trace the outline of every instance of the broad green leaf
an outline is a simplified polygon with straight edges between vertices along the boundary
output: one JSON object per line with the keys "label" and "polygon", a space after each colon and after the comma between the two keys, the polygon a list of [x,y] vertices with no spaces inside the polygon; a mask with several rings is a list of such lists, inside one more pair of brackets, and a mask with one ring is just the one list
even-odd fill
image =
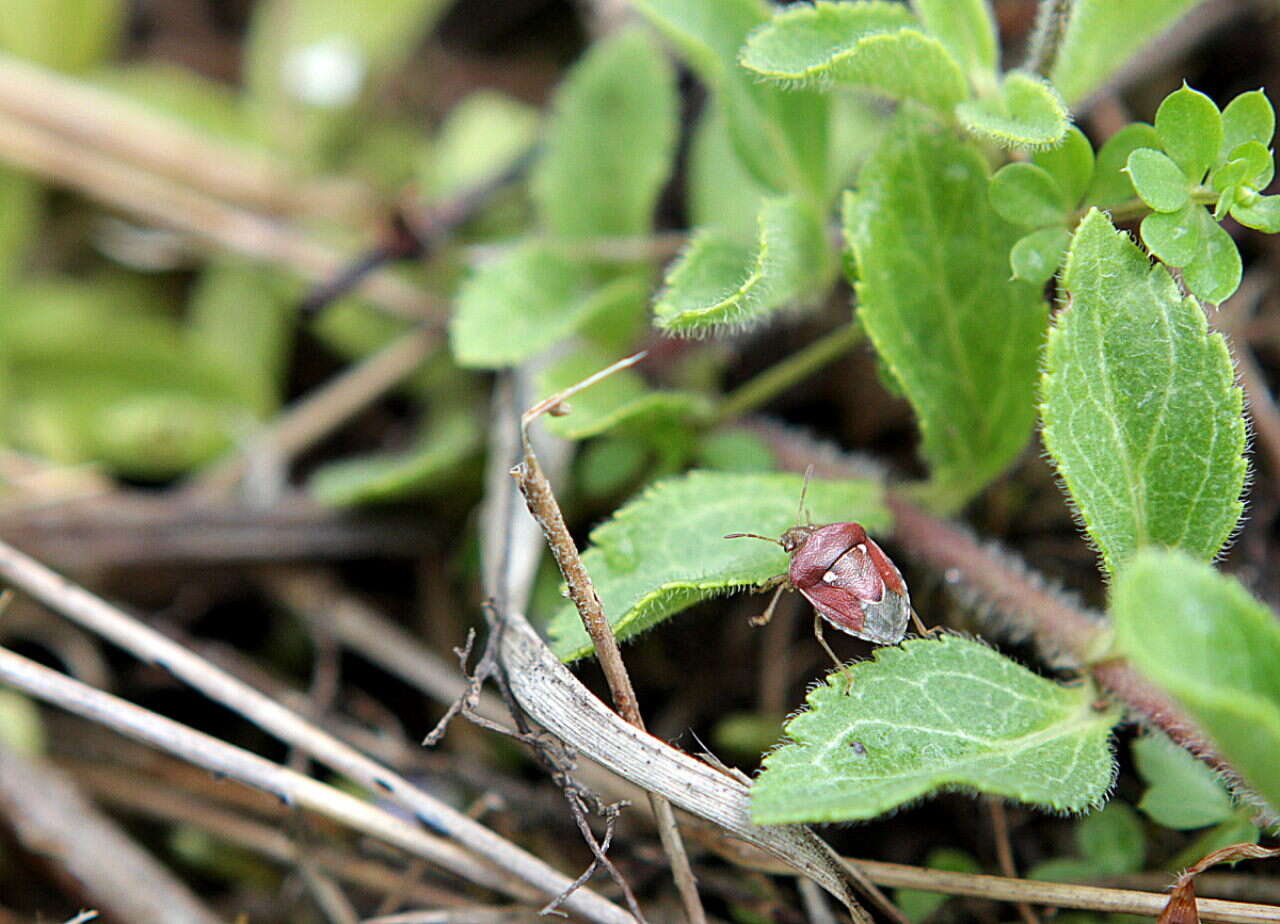
{"label": "broad green leaf", "polygon": [[701,334],[717,328],[738,328],[764,319],[776,310],[813,296],[828,284],[834,269],[834,260],[820,216],[798,198],[770,198],[762,201],[758,219],[758,237],[754,251],[723,233],[708,231],[697,234],[668,272],[665,287],[654,306],[656,325],[671,334]]}
{"label": "broad green leaf", "polygon": [[8,52],[58,70],[74,73],[83,73],[102,63],[115,53],[127,23],[129,4],[122,0],[3,0],[0,4],[0,51]]}
{"label": "broad green leaf", "polygon": [[627,276],[593,289],[590,268],[537,243],[527,243],[497,261],[478,270],[460,289],[450,327],[451,346],[458,364],[468,367],[496,368],[513,365],[562,340],[593,319],[628,310],[646,294],[640,282]]}
{"label": "broad green leaf", "polygon": [[1231,208],[1231,216],[1244,225],[1268,233],[1280,233],[1280,196],[1260,196],[1249,204],[1238,203]]}
{"label": "broad green leaf", "polygon": [[1166,155],[1159,151],[1141,148],[1130,153],[1126,167],[1138,196],[1150,207],[1157,212],[1176,212],[1189,202],[1188,179],[1179,167]]}
{"label": "broad green leaf", "polygon": [[727,117],[729,132],[742,163],[762,185],[776,193],[797,192],[816,199],[824,196],[831,183],[828,166],[829,124],[829,99],[817,91],[789,91],[765,85],[738,65],[738,54],[751,31],[768,20],[768,6],[761,0],[636,0],[635,7],[679,47],[694,70],[717,95]]}
{"label": "broad green leaf", "polygon": [[1037,149],[1057,145],[1062,141],[1070,124],[1066,106],[1052,85],[1035,75],[1015,70],[1005,75],[998,92],[988,96],[959,103],[954,112],[970,132],[992,140],[1006,148],[1019,149]]}
{"label": "broad green leaf", "polygon": [[1153,266],[1126,233],[1116,230],[1104,214],[1093,209],[1078,227],[1064,267],[1063,284],[1069,299],[1050,332],[1042,387],[1043,438],[1085,526],[1111,573],[1143,545],[1174,545],[1205,559],[1213,558],[1233,530],[1243,510],[1240,499],[1246,472],[1242,398],[1222,335],[1209,332],[1203,311],[1195,299],[1184,297],[1164,266]]}
{"label": "broad green leaf", "polygon": [[857,195],[846,196],[845,230],[857,267],[858,315],[874,345],[916,411],[922,435],[922,449],[936,487],[962,501],[981,489],[1025,446],[1033,424],[1038,355],[1047,319],[1047,307],[1037,287],[1009,279],[1008,253],[1021,234],[999,217],[988,202],[986,161],[976,148],[906,113],[891,127],[884,144],[863,169]]}
{"label": "broad green leaf", "polygon": [[0,166],[0,287],[5,286],[16,274],[25,261],[38,232],[42,213],[43,195],[39,186],[30,176]]}
{"label": "broad green leaf", "polygon": [[1273,612],[1251,597],[1239,582],[1178,551],[1150,549],[1142,552],[1116,576],[1110,609],[1120,649],[1145,676],[1174,696],[1219,747],[1226,759],[1274,809],[1280,802],[1280,675],[1280,623]]}
{"label": "broad green leaf", "polygon": [[95,71],[91,78],[95,85],[124,96],[133,102],[153,112],[167,116],[222,141],[248,148],[262,149],[261,133],[232,86],[210,79],[188,68],[156,61],[132,62]]}
{"label": "broad green leaf", "polygon": [[912,99],[946,111],[967,97],[968,90],[962,69],[940,41],[920,31],[906,7],[886,2],[836,3],[819,0],[813,5],[795,5],[776,14],[769,24],[753,32],[741,52],[741,65],[758,75],[783,84],[840,84],[868,88],[899,99]]}
{"label": "broad green leaf", "polygon": [[1132,748],[1138,772],[1149,785],[1137,807],[1160,825],[1176,829],[1193,829],[1221,823],[1231,817],[1234,811],[1231,798],[1211,769],[1158,731],[1134,740]]}
{"label": "broad green leaf", "polygon": [[491,90],[479,90],[471,93],[450,109],[434,139],[430,156],[419,177],[424,195],[436,200],[464,193],[500,176],[531,148],[538,138],[539,114],[536,109],[508,95]]}
{"label": "broad green leaf", "polygon": [[1228,233],[1202,208],[1197,213],[1200,226],[1200,249],[1197,258],[1183,267],[1183,280],[1188,289],[1202,300],[1216,304],[1223,302],[1233,294],[1239,286],[1242,276],[1242,264],[1238,249]]}
{"label": "broad green leaf", "polygon": [[687,207],[691,226],[697,228],[714,228],[742,241],[749,241],[756,233],[760,202],[768,193],[742,164],[731,139],[723,108],[712,100],[703,111],[694,129],[690,147],[686,181]]}
{"label": "broad green leaf", "polygon": [[873,660],[853,664],[830,674],[806,696],[807,707],[785,726],[790,739],[763,760],[764,769],[752,786],[752,818],[758,824],[828,822],[869,819],[929,793],[962,786],[1059,811],[1082,811],[1103,801],[1115,773],[1108,737],[1116,715],[1095,710],[1088,686],[1064,686],[1042,678],[983,644],[953,635],[877,649]]}
{"label": "broad green leaf", "polygon": [[762,472],[773,471],[779,466],[773,449],[759,434],[743,429],[731,428],[713,431],[702,438],[696,452],[697,463],[700,467],[729,472]]}
{"label": "broad green leaf", "polygon": [[1184,266],[1192,262],[1201,251],[1201,238],[1203,206],[1189,201],[1176,212],[1154,212],[1142,220],[1140,234],[1144,244],[1151,253],[1167,264],[1173,266]]}
{"label": "broad green leaf", "polygon": [[1032,162],[1048,172],[1055,180],[1069,206],[1074,207],[1080,202],[1088,189],[1094,172],[1094,153],[1092,145],[1080,129],[1073,125],[1069,127],[1060,146],[1036,151],[1032,157]]}
{"label": "broad green leaf", "polygon": [[1269,146],[1275,133],[1275,116],[1274,111],[1264,91],[1260,89],[1239,94],[1227,106],[1222,112],[1222,123],[1223,139],[1219,159],[1227,158],[1241,144],[1254,141],[1265,147]]}
{"label": "broad green leaf", "polygon": [[[655,484],[617,511],[612,519],[593,530],[583,559],[618,639],[626,639],[703,600],[765,583],[786,571],[789,560],[780,547],[757,540],[722,538],[729,532],[752,532],[773,536],[796,524],[803,477],[793,474],[744,474],[696,471]],[[873,533],[885,529],[889,522],[879,483],[869,480],[812,481],[805,501],[814,523],[857,520]],[[592,646],[573,607],[563,607],[548,626],[554,652],[564,660],[575,660],[589,654]]]}
{"label": "broad green leaf", "polygon": [[1100,811],[1092,813],[1078,824],[1075,831],[1076,846],[1079,857],[1059,857],[1040,863],[1029,872],[1028,878],[1044,881],[1073,881],[1100,878],[1134,872],[1142,868],[1146,852],[1146,843],[1140,820],[1133,810],[1120,801],[1113,801]]}
{"label": "broad green leaf", "polygon": [[1145,0],[1141,3],[1119,2],[1115,0],[1076,0],[1049,77],[1067,102],[1074,106],[1100,87],[1142,48],[1157,37],[1199,0]]}
{"label": "broad green leaf", "polygon": [[989,192],[990,202],[996,213],[1006,221],[1025,228],[1039,228],[1063,223],[1070,206],[1062,190],[1052,175],[1043,168],[1029,162],[1016,162],[1004,166],[991,177]]}
{"label": "broad green leaf", "polygon": [[1127,125],[1111,137],[1098,152],[1093,176],[1084,204],[1105,208],[1132,198],[1136,195],[1132,182],[1124,168],[1132,152],[1141,148],[1159,149],[1160,143],[1153,126],[1141,122]]}
{"label": "broad green leaf", "polygon": [[1010,251],[1010,264],[1014,278],[1042,287],[1058,271],[1071,239],[1071,234],[1063,227],[1042,229],[1031,233],[1018,240]]}
{"label": "broad green leaf", "polygon": [[[705,397],[690,392],[654,389],[647,385],[642,375],[632,368],[615,373],[574,397],[569,403],[569,412],[563,416],[549,418],[546,423],[549,430],[562,437],[575,440],[588,438],[619,428],[634,430],[670,429],[711,418],[712,407]],[[542,396],[551,395],[584,379],[608,365],[617,358],[597,349],[581,348],[552,365],[538,378]]]}
{"label": "broad green leaf", "polygon": [[577,454],[575,460],[574,483],[587,501],[610,500],[640,479],[652,455],[650,443],[642,437],[629,434],[611,434],[585,444]]}
{"label": "broad green leaf", "polygon": [[651,228],[656,198],[671,168],[677,125],[677,104],[673,69],[645,31],[630,28],[595,44],[558,88],[544,139],[544,150],[531,176],[531,188],[542,226],[559,237],[623,236],[646,234]]}
{"label": "broad green leaf", "polygon": [[1210,853],[1227,846],[1243,843],[1258,843],[1261,833],[1249,819],[1241,814],[1237,814],[1225,821],[1205,831],[1180,853],[1164,864],[1165,868],[1172,871],[1185,869]]}
{"label": "broad green leaf", "polygon": [[992,80],[999,56],[996,28],[991,8],[985,0],[912,0],[927,33],[939,40],[966,72],[973,76],[976,82]]}
{"label": "broad green leaf", "polygon": [[[932,892],[910,889],[898,889],[894,896],[894,902],[906,917],[914,924],[925,921],[951,897],[945,893]],[[980,875],[983,871],[981,864],[967,851],[944,847],[931,850],[925,859],[924,866],[931,869]]]}
{"label": "broad green leaf", "polygon": [[1208,96],[1185,85],[1168,95],[1158,108],[1155,119],[1155,127],[1164,150],[1191,183],[1199,183],[1216,160],[1223,141],[1222,120],[1218,108]]}
{"label": "broad green leaf", "polygon": [[321,503],[341,507],[392,502],[420,496],[441,489],[442,483],[453,484],[449,475],[481,448],[484,436],[480,418],[475,407],[459,407],[434,416],[410,449],[399,452],[377,453],[328,463],[316,470],[307,481],[307,492]]}

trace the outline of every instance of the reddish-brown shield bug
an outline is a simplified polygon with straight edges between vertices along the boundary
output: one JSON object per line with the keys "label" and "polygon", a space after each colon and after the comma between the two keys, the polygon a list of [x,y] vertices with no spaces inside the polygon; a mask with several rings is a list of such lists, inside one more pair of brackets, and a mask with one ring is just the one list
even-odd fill
{"label": "reddish-brown shield bug", "polygon": [[[762,616],[752,619],[753,626],[768,623],[783,590],[797,589],[815,608],[815,635],[838,667],[843,665],[826,644],[822,631],[822,619],[844,632],[878,644],[895,644],[904,638],[908,620],[915,617],[906,584],[893,562],[857,522],[795,525],[775,539],[750,533],[731,533],[724,538],[755,538],[779,544],[790,556],[789,572],[775,579],[778,588]],[[812,468],[806,474],[800,505],[802,510]],[[917,618],[917,627],[925,633]]]}

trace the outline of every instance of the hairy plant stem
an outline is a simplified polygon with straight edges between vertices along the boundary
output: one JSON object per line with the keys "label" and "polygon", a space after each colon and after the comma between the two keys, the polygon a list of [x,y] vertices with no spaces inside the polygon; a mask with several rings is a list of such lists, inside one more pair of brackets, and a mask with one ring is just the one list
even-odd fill
{"label": "hairy plant stem", "polygon": [[756,410],[789,388],[801,382],[860,343],[866,336],[858,322],[854,321],[832,331],[762,372],[729,394],[722,403],[717,414],[718,421],[723,422],[735,419]]}
{"label": "hairy plant stem", "polygon": [[1052,70],[1074,6],[1074,0],[1040,0],[1037,12],[1025,68],[1047,78]]}

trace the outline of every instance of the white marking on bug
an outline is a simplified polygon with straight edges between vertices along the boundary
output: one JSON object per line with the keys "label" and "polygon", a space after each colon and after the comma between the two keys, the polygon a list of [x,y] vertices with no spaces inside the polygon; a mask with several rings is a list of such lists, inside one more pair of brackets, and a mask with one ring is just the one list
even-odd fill
{"label": "white marking on bug", "polygon": [[867,545],[860,543],[855,546],[855,549],[859,552],[863,554],[867,554]]}
{"label": "white marking on bug", "polygon": [[835,583],[837,576],[834,572],[829,570],[822,577],[822,582],[830,584]]}

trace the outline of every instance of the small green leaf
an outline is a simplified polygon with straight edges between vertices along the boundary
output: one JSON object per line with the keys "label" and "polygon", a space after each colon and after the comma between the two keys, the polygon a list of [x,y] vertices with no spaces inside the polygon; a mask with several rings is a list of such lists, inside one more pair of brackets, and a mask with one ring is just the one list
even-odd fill
{"label": "small green leaf", "polygon": [[1160,825],[1176,829],[1193,829],[1221,823],[1231,817],[1234,811],[1231,798],[1211,769],[1159,732],[1153,732],[1134,741],[1132,747],[1137,769],[1149,786],[1137,807]]}
{"label": "small green leaf", "polygon": [[[787,570],[787,557],[780,547],[756,540],[722,538],[729,532],[752,532],[775,536],[796,523],[803,478],[793,474],[742,474],[696,471],[655,484],[615,513],[614,518],[593,530],[583,561],[619,639],[629,638],[702,600],[744,588],[761,585]],[[815,522],[859,521],[874,534],[889,525],[879,483],[870,480],[812,481],[805,501]],[[567,606],[555,615],[549,627],[553,650],[564,660],[574,660],[591,653],[591,645],[576,610]]]}
{"label": "small green leaf", "polygon": [[465,367],[498,368],[518,363],[563,339],[596,317],[632,310],[631,306],[646,296],[644,285],[632,277],[623,277],[593,290],[590,269],[535,242],[523,244],[502,258],[476,271],[460,288],[450,326],[451,347],[458,363]]}
{"label": "small green leaf", "polygon": [[338,507],[347,507],[398,501],[438,491],[449,474],[480,449],[483,439],[483,430],[475,408],[461,407],[436,415],[422,431],[412,448],[400,452],[378,453],[327,463],[313,473],[307,481],[307,492],[322,503]]}
{"label": "small green leaf", "polygon": [[1225,847],[1242,843],[1258,843],[1261,833],[1257,827],[1253,825],[1249,818],[1239,813],[1225,821],[1205,831],[1180,853],[1164,864],[1165,868],[1172,871],[1185,869],[1210,853]]}
{"label": "small green leaf", "polygon": [[1008,254],[1021,233],[994,213],[987,196],[987,164],[977,148],[905,112],[888,132],[884,144],[863,169],[857,195],[846,196],[844,228],[857,265],[858,314],[876,348],[916,411],[922,435],[922,453],[930,466],[935,486],[958,499],[970,497],[1006,466],[1025,445],[1033,423],[1035,379],[1048,309],[1038,288],[1009,278]]}
{"label": "small green leaf", "polygon": [[1004,166],[991,177],[989,191],[991,205],[999,216],[1007,221],[1024,228],[1041,228],[1047,225],[1063,224],[1070,205],[1056,181],[1048,171],[1032,163],[1016,162]]}
{"label": "small green leaf", "polygon": [[1250,141],[1257,142],[1265,148],[1270,145],[1275,132],[1275,116],[1274,111],[1264,91],[1260,89],[1239,94],[1227,106],[1222,113],[1223,144],[1218,158],[1227,158],[1240,145]]}
{"label": "small green leaf", "polygon": [[1031,233],[1018,240],[1010,251],[1010,264],[1014,278],[1042,287],[1058,270],[1072,238],[1070,232],[1061,227],[1040,229]]}
{"label": "small green leaf", "polygon": [[754,251],[722,233],[707,231],[697,235],[668,272],[665,287],[654,306],[656,325],[673,334],[701,334],[721,327],[736,328],[765,319],[776,310],[812,296],[830,283],[835,264],[820,216],[800,199],[789,197],[763,200],[758,217],[758,240]]}
{"label": "small green leaf", "polygon": [[733,143],[723,109],[713,99],[704,110],[693,131],[685,181],[690,227],[718,229],[739,240],[749,241],[756,233],[760,202],[769,193],[741,163]]}
{"label": "small green leaf", "polygon": [[1074,0],[1050,78],[1066,100],[1074,106],[1100,87],[1142,48],[1154,40],[1199,0],[1145,0],[1141,3],[1119,2],[1115,0]]}
{"label": "small green leaf", "polygon": [[963,71],[941,42],[921,32],[905,6],[884,2],[836,3],[820,0],[816,4],[787,7],[749,37],[740,57],[743,66],[754,73],[783,84],[833,83],[872,89],[900,99],[912,99],[940,109],[949,109],[967,97],[968,91]]}
{"label": "small green leaf", "polygon": [[[912,889],[898,889],[894,897],[894,902],[908,919],[915,924],[925,921],[950,898],[946,893],[928,892]],[[945,847],[932,849],[925,859],[924,866],[930,869],[973,874],[980,874],[984,871],[976,859],[966,851]]]}
{"label": "small green leaf", "polygon": [[1273,612],[1252,598],[1239,582],[1177,551],[1152,549],[1141,552],[1118,576],[1113,588],[1111,610],[1119,648],[1145,676],[1173,695],[1213,740],[1231,765],[1274,808],[1280,804],[1280,688],[1280,623]]}
{"label": "small green leaf", "polygon": [[1201,246],[1197,258],[1183,267],[1183,281],[1190,291],[1203,300],[1216,304],[1223,302],[1233,294],[1239,286],[1242,276],[1242,263],[1237,247],[1227,232],[1205,210],[1199,209]]}
{"label": "small green leaf", "polygon": [[[1254,189],[1262,189],[1269,185],[1274,174],[1274,161],[1271,150],[1259,141],[1246,141],[1232,150],[1228,162],[1222,166],[1243,162],[1243,179],[1229,185],[1247,184]],[[1227,182],[1221,187],[1215,182],[1214,189],[1226,188]],[[1214,173],[1215,178],[1222,168]]]}
{"label": "small green leaf", "polygon": [[1138,195],[1149,207],[1158,212],[1176,212],[1189,201],[1189,190],[1187,177],[1178,166],[1166,155],[1156,150],[1141,148],[1130,153],[1126,167]]}
{"label": "small green leaf", "polygon": [[998,94],[964,102],[955,107],[956,115],[970,132],[992,140],[1004,147],[1015,149],[1037,149],[1056,145],[1062,141],[1070,124],[1066,105],[1052,85],[1035,75],[1014,70],[1005,75]]}
{"label": "small green leaf", "polygon": [[[538,137],[540,117],[538,110],[508,95],[490,89],[482,89],[470,93],[449,110],[435,135],[429,157],[420,170],[419,180],[424,195],[431,200],[437,201],[475,189],[500,176],[534,145]],[[558,127],[563,133],[566,127],[562,124]]]}
{"label": "small green leaf", "polygon": [[1068,129],[1062,143],[1057,147],[1036,151],[1031,161],[1049,173],[1063,192],[1064,201],[1071,207],[1075,207],[1086,193],[1094,172],[1094,153],[1092,145],[1080,129],[1072,125]]}
{"label": "small green leaf", "polygon": [[983,0],[914,0],[913,5],[918,13],[927,33],[938,39],[968,74],[974,74],[977,80],[990,80],[997,66],[999,54],[996,25],[989,4]]}
{"label": "small green leaf", "polygon": [[1119,130],[1103,145],[1097,156],[1093,178],[1085,199],[1085,204],[1105,208],[1132,198],[1136,195],[1132,182],[1125,168],[1132,151],[1143,148],[1159,149],[1160,142],[1153,126],[1140,122],[1130,124]]}
{"label": "small green leaf", "polygon": [[1203,310],[1194,299],[1183,297],[1164,266],[1154,266],[1126,234],[1115,230],[1105,215],[1093,209],[1079,225],[1068,255],[1062,281],[1070,301],[1057,317],[1049,337],[1043,381],[1043,438],[1085,525],[1101,553],[1106,569],[1112,572],[1139,547],[1150,544],[1175,545],[1205,559],[1215,556],[1238,523],[1246,469],[1242,398],[1222,335],[1208,331]]}
{"label": "small green leaf", "polygon": [[1078,824],[1075,831],[1076,845],[1080,857],[1060,857],[1041,863],[1030,871],[1029,878],[1045,881],[1072,881],[1121,875],[1141,869],[1145,859],[1146,843],[1140,819],[1130,807],[1118,801],[1113,801],[1100,811],[1092,813]]}
{"label": "small green leaf", "polygon": [[1231,208],[1230,214],[1243,225],[1267,233],[1280,233],[1280,196],[1261,196],[1248,205],[1239,202]]}
{"label": "small green leaf", "polygon": [[1205,211],[1202,205],[1189,201],[1177,212],[1154,212],[1142,220],[1140,232],[1144,244],[1151,253],[1167,264],[1173,266],[1184,266],[1192,262],[1201,251],[1201,231],[1203,226],[1202,217]]}
{"label": "small green leaf", "polygon": [[72,73],[83,73],[102,63],[114,54],[127,25],[129,5],[125,0],[4,0],[0,5],[0,50],[31,60],[48,67]]}
{"label": "small green leaf", "polygon": [[1168,95],[1158,108],[1155,120],[1155,127],[1164,150],[1191,183],[1199,183],[1217,160],[1223,137],[1222,119],[1217,107],[1209,97],[1185,85]]}
{"label": "small green leaf", "polygon": [[700,467],[729,472],[766,472],[776,470],[778,463],[773,449],[760,435],[748,430],[733,428],[716,430],[703,437],[697,449],[697,462]]}
{"label": "small green leaf", "polygon": [[592,46],[557,89],[551,117],[544,134],[544,151],[529,180],[541,223],[554,234],[566,238],[607,235],[624,236],[648,233],[657,196],[671,168],[677,125],[677,106],[674,73],[666,58],[640,28],[624,30]]}
{"label": "small green leaf", "polygon": [[787,723],[789,740],[765,758],[763,771],[752,786],[752,818],[758,824],[825,822],[869,819],[911,800],[942,789],[969,788],[1061,811],[1082,811],[1102,801],[1115,773],[1108,739],[1115,715],[1093,709],[1091,691],[1085,686],[1066,687],[1040,677],[986,646],[954,635],[877,649],[874,658],[831,673],[805,697],[808,707]]}

